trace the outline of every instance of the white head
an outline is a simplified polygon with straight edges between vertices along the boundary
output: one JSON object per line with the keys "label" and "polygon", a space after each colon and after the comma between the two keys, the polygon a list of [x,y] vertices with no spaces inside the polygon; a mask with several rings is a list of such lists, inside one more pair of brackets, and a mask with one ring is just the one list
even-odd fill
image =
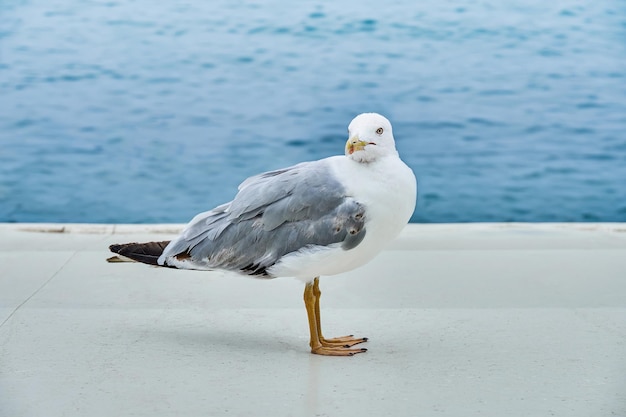
{"label": "white head", "polygon": [[345,151],[346,156],[358,162],[371,162],[381,157],[389,155],[398,155],[393,136],[391,123],[386,118],[379,114],[375,113],[364,113],[355,117],[348,126],[349,136]]}

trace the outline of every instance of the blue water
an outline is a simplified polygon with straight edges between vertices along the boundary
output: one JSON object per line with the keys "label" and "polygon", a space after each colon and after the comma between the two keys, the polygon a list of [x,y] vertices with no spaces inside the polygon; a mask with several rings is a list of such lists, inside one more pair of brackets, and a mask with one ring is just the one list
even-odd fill
{"label": "blue water", "polygon": [[356,0],[325,2],[232,1],[160,2],[153,1],[1,0],[0,5],[0,222],[187,222],[194,214],[231,199],[239,183],[248,175],[343,152],[349,121],[358,113],[376,110],[392,121],[399,151],[418,176],[420,197],[413,222],[534,221],[626,221],[626,3],[613,1],[527,0],[496,2],[482,0],[373,2]]}

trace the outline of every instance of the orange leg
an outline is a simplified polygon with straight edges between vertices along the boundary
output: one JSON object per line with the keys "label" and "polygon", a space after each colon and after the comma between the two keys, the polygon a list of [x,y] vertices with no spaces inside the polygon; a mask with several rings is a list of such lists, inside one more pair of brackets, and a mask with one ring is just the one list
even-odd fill
{"label": "orange leg", "polygon": [[326,339],[322,336],[320,314],[319,300],[321,293],[319,289],[319,281],[317,276],[312,283],[310,282],[306,284],[304,292],[304,301],[307,312],[311,338],[310,340],[311,352],[315,354],[334,356],[351,356],[368,350],[364,348],[350,349],[351,346],[367,341],[367,338],[355,338],[351,335],[332,339]]}

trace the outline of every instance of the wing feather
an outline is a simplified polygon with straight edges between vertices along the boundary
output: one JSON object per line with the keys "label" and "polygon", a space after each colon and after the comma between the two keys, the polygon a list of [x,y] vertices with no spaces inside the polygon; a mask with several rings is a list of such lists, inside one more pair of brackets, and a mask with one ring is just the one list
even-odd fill
{"label": "wing feather", "polygon": [[218,268],[233,270],[255,275],[268,275],[266,270],[286,254],[308,247],[339,244],[346,250],[356,247],[365,235],[365,207],[348,195],[340,181],[332,176],[328,158],[323,160],[298,164],[284,169],[268,172],[249,178],[242,183],[234,200],[195,217],[179,237],[171,242],[161,256],[158,263],[187,268],[205,269]]}

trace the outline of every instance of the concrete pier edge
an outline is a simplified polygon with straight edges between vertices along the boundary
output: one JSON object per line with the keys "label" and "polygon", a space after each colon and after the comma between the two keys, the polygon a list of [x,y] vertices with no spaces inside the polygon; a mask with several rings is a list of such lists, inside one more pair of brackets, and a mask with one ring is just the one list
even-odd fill
{"label": "concrete pier edge", "polygon": [[444,416],[626,416],[626,223],[548,223],[410,224],[388,248],[364,267],[343,275],[321,278],[323,326],[328,337],[351,333],[369,337],[367,353],[350,358],[331,358],[309,355],[306,317],[302,301],[302,283],[293,279],[259,280],[222,272],[179,271],[131,263],[107,264],[110,243],[170,238],[183,229],[181,224],[147,225],[0,223],[0,416],[148,416],[191,415],[325,416],[344,415],[376,416],[435,415]]}

